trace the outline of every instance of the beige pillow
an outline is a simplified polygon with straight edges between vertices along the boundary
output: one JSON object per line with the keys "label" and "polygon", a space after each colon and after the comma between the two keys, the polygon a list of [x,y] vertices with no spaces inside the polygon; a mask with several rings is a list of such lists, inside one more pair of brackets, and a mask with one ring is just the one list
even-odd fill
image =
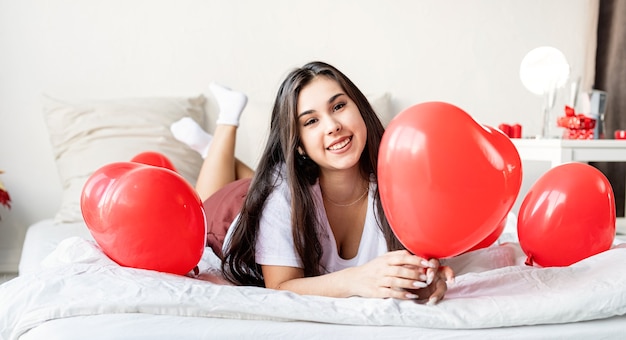
{"label": "beige pillow", "polygon": [[191,98],[170,97],[72,101],[60,100],[44,95],[43,100],[44,114],[62,187],[62,200],[60,209],[54,218],[58,222],[74,222],[83,220],[79,204],[82,189],[87,179],[94,171],[107,164],[120,161],[128,161],[140,152],[149,151],[161,152],[171,160],[180,175],[194,185],[202,163],[200,155],[173,137],[169,128],[171,124],[183,117],[190,117],[205,127],[207,99],[202,95]]}

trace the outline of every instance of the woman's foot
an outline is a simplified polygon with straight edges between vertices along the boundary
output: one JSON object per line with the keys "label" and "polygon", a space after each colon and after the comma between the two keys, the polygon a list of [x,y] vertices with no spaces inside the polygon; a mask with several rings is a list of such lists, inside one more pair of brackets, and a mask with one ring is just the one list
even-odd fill
{"label": "woman's foot", "polygon": [[[225,125],[238,126],[240,117],[247,103],[247,97],[244,93],[232,90],[228,88],[212,82],[209,86],[212,93],[216,99],[220,110],[216,123],[219,125]],[[207,155],[212,138],[212,135],[208,133],[195,121],[189,117],[185,117],[175,122],[169,128],[176,139],[186,144],[199,153],[204,159]]]}
{"label": "woman's foot", "polygon": [[220,111],[216,122],[217,124],[238,126],[240,117],[247,103],[247,97],[244,93],[232,90],[228,88],[212,82],[209,87],[212,93],[217,100]]}
{"label": "woman's foot", "polygon": [[196,121],[189,117],[185,117],[173,123],[170,127],[171,132],[176,139],[186,144],[199,153],[204,159],[206,156],[212,139],[212,135],[206,132]]}

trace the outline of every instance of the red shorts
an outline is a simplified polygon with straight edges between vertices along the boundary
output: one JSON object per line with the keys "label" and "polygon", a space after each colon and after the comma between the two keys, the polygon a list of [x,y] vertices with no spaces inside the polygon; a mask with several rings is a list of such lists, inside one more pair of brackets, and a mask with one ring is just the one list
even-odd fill
{"label": "red shorts", "polygon": [[207,246],[211,247],[217,256],[222,257],[222,248],[227,231],[241,209],[249,188],[251,182],[251,178],[245,178],[228,184],[205,200],[203,204],[205,212],[207,225]]}

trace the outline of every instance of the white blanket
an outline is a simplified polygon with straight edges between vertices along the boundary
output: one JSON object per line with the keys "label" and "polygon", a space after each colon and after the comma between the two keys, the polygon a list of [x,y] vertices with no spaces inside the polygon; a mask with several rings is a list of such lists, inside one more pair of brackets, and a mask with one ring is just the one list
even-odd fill
{"label": "white blanket", "polygon": [[[558,268],[539,268],[523,266],[524,255],[517,244],[505,244],[463,255],[448,262],[457,272],[456,282],[450,287],[445,299],[435,306],[391,299],[333,298],[306,296],[254,287],[240,287],[215,284],[198,279],[118,266],[106,257],[93,242],[74,237],[66,240],[46,259],[47,267],[40,272],[18,277],[0,286],[0,339],[13,339],[49,320],[84,315],[126,313],[288,321],[296,320],[340,324],[365,325],[391,325],[451,329],[469,329],[572,322],[605,318],[626,314],[626,249],[613,249],[587,259],[568,267]],[[213,272],[217,263],[214,254],[207,252],[203,260],[206,272]]]}

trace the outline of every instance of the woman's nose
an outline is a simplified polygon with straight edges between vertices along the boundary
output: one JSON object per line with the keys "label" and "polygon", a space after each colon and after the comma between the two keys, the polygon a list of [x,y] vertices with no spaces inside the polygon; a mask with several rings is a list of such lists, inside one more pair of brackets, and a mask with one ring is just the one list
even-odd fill
{"label": "woman's nose", "polygon": [[329,117],[327,123],[327,134],[331,134],[337,132],[341,129],[341,125],[340,122],[335,119],[331,117]]}

